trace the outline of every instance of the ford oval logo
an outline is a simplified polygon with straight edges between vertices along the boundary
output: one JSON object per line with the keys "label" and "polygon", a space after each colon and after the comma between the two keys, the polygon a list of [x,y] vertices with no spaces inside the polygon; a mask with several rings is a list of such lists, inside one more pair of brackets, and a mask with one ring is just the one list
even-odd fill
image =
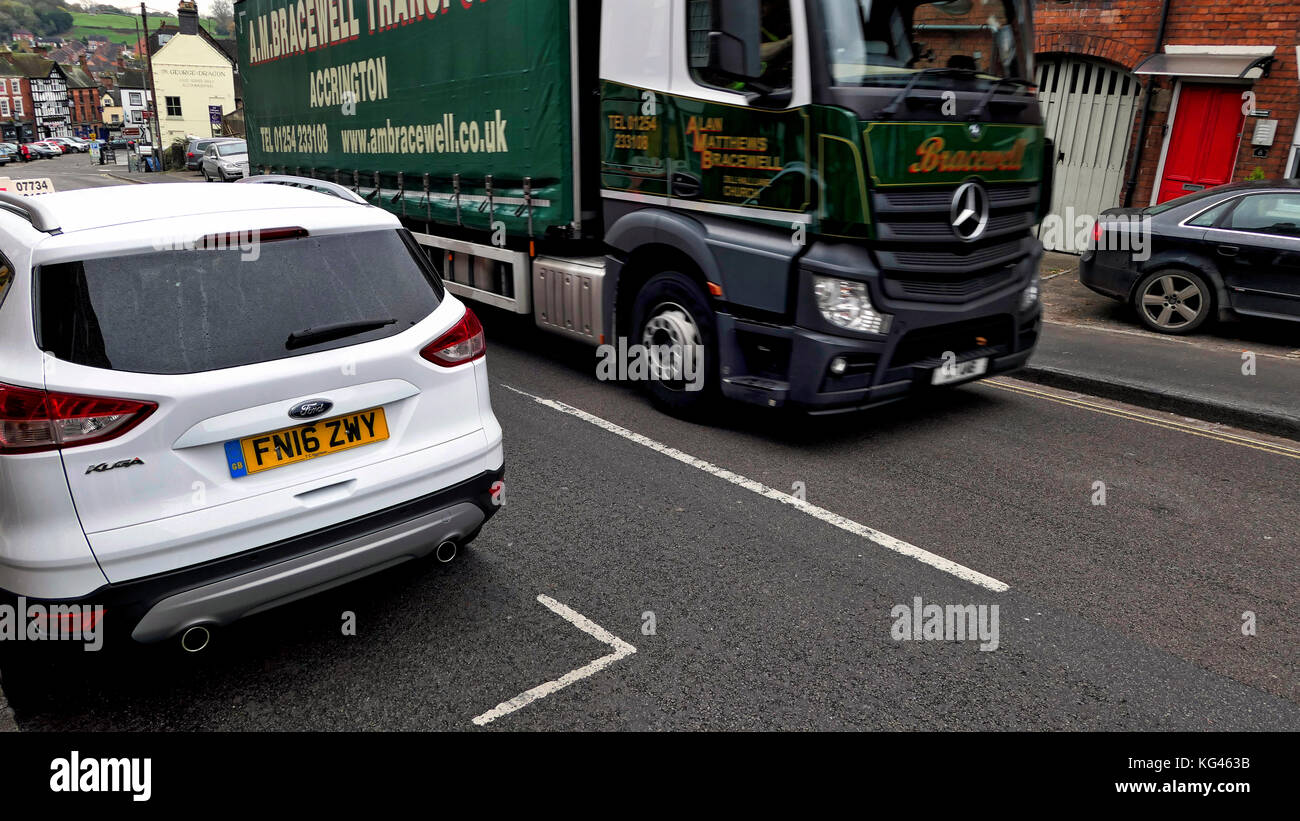
{"label": "ford oval logo", "polygon": [[327,400],[321,399],[315,399],[298,403],[288,411],[288,416],[295,419],[308,419],[316,417],[327,412],[333,407],[333,403]]}

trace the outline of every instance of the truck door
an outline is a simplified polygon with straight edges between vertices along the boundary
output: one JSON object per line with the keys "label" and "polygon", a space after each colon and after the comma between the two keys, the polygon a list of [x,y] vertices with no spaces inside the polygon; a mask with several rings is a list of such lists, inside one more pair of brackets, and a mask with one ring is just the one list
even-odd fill
{"label": "truck door", "polygon": [[681,23],[686,29],[688,77],[698,94],[673,95],[669,134],[666,145],[669,195],[674,205],[744,217],[744,210],[802,213],[810,206],[811,186],[806,160],[809,137],[808,114],[801,108],[789,108],[797,52],[794,21],[789,0],[766,0],[761,5],[761,75],[756,83],[744,84],[711,74],[706,65],[711,3],[691,3]]}

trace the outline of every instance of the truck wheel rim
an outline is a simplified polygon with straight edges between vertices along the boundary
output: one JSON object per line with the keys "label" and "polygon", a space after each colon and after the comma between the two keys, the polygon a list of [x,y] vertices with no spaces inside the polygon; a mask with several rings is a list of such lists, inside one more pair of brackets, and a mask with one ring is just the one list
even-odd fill
{"label": "truck wheel rim", "polygon": [[694,372],[698,373],[702,364],[703,348],[699,328],[689,311],[675,303],[666,302],[656,305],[644,327],[641,342],[647,351],[651,368],[651,377],[671,390],[683,390],[686,382],[685,375],[687,370],[684,357],[694,357]]}
{"label": "truck wheel rim", "polygon": [[1150,321],[1161,328],[1176,329],[1184,327],[1196,319],[1205,308],[1205,297],[1199,286],[1188,278],[1175,274],[1166,274],[1152,280],[1146,287],[1141,297],[1141,308]]}

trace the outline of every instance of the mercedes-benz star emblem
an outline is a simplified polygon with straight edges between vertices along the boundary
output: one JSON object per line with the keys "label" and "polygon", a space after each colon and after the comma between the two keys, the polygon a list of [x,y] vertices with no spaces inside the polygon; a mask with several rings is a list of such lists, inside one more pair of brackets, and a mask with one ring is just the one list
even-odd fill
{"label": "mercedes-benz star emblem", "polygon": [[965,242],[977,239],[985,230],[989,217],[989,198],[984,188],[976,182],[967,182],[958,187],[955,191],[950,209],[950,223],[956,236]]}

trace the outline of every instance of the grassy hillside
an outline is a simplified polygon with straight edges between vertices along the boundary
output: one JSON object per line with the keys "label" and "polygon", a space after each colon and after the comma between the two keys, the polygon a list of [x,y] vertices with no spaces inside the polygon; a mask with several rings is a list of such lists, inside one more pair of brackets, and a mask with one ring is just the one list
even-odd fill
{"label": "grassy hillside", "polygon": [[[125,44],[134,44],[142,30],[137,28],[141,18],[137,15],[93,14],[81,12],[73,12],[73,27],[59,36],[64,39],[84,39],[90,35],[101,35],[116,43]],[[152,33],[162,24],[178,25],[176,16],[159,16],[151,14],[149,18],[149,28]],[[200,24],[211,33],[215,34],[215,28],[212,20],[202,19]]]}

